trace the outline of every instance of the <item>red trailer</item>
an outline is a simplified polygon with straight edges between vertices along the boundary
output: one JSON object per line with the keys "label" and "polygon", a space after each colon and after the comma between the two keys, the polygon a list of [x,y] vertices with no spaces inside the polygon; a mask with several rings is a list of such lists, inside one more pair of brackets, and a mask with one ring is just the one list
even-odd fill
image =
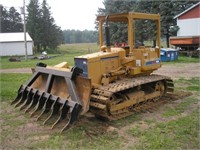
{"label": "red trailer", "polygon": [[180,49],[179,53],[181,54],[185,54],[189,56],[199,56],[200,52],[199,54],[200,50],[200,36],[177,36],[175,37],[170,37],[170,44],[175,46],[176,47]]}

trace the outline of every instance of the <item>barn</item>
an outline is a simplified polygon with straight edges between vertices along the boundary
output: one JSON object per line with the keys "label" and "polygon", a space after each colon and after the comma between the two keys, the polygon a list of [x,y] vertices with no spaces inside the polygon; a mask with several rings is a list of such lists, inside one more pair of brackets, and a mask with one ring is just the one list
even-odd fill
{"label": "barn", "polygon": [[177,24],[179,27],[180,28],[177,33],[177,36],[200,36],[200,2],[196,4],[186,10],[174,17],[174,19],[177,19]]}
{"label": "barn", "polygon": [[[0,56],[10,56],[25,55],[25,50],[24,37],[24,33],[22,32],[18,32],[20,33],[0,33]],[[26,32],[27,46],[27,51],[28,55],[33,55],[33,41],[29,34],[27,33]]]}

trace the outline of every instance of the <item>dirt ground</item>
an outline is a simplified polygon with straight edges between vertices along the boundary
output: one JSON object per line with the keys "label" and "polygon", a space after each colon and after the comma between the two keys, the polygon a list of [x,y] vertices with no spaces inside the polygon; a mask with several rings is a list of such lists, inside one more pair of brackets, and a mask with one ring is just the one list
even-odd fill
{"label": "dirt ground", "polygon": [[182,64],[177,64],[171,65],[173,64],[167,65],[165,64],[159,69],[154,73],[165,75],[170,77],[174,79],[176,78],[180,78],[184,77],[185,78],[200,77],[200,63],[180,63]]}
{"label": "dirt ground", "polygon": [[29,68],[17,68],[13,69],[0,69],[0,73],[32,73],[31,69]]}
{"label": "dirt ground", "polygon": [[[29,143],[37,143],[38,140],[46,140],[50,138],[49,133],[53,131],[48,127],[41,126],[41,123],[35,122],[35,119],[30,119],[29,116],[23,115],[18,111],[9,105],[5,102],[3,102],[2,108],[0,111],[0,113],[5,114],[10,114],[11,116],[6,120],[8,120],[14,116],[16,120],[22,120],[26,121],[20,124],[22,125],[15,125],[19,127],[16,129],[14,129],[9,124],[0,128],[0,133],[8,132],[7,137],[1,141],[0,149],[15,149],[15,147],[24,147],[28,148],[33,149],[33,147],[29,147]],[[147,129],[151,127],[146,124],[145,119],[152,118],[157,120],[161,122],[164,122],[175,119],[177,118],[167,118],[165,121],[160,114],[164,109],[160,108],[155,111],[149,112],[148,110],[143,113],[142,116],[143,119],[138,122],[134,122],[128,125],[120,127],[120,129],[112,123],[108,123],[98,122],[98,124],[90,130],[85,131],[89,139],[107,132],[117,131],[119,135],[123,138],[127,139],[127,145],[137,143],[139,139],[131,137],[126,131],[131,127],[138,125],[142,128]],[[188,63],[190,64],[170,65],[165,65],[154,73],[160,74],[172,77],[173,79],[199,77],[200,75],[200,63]],[[81,117],[75,127],[86,126],[90,124],[95,119],[93,115],[88,114],[85,116]],[[188,92],[183,93],[181,92],[176,92],[175,95],[169,98],[172,102],[166,105],[175,105],[179,103],[179,100],[192,94]],[[0,73],[31,73],[31,70],[28,68],[21,68],[19,69],[8,69],[0,70]],[[200,107],[200,103],[199,103],[189,110],[191,111]],[[0,119],[0,124],[6,121],[5,119]],[[59,132],[59,130],[55,128],[55,132]],[[30,133],[33,135],[29,137]],[[123,148],[126,149],[126,147]],[[181,114],[184,115],[186,114]],[[34,134],[33,132],[34,129]]]}

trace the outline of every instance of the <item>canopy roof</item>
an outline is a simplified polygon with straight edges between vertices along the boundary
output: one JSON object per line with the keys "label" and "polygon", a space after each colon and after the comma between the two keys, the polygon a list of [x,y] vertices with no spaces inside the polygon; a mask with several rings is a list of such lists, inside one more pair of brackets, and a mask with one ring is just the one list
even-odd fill
{"label": "canopy roof", "polygon": [[[109,21],[118,22],[128,22],[129,17],[131,19],[145,19],[158,20],[160,19],[160,15],[158,14],[150,14],[142,13],[130,12],[128,13],[114,14],[110,14],[108,18]],[[97,16],[97,20],[100,21],[104,22],[106,17],[105,15],[101,16]]]}

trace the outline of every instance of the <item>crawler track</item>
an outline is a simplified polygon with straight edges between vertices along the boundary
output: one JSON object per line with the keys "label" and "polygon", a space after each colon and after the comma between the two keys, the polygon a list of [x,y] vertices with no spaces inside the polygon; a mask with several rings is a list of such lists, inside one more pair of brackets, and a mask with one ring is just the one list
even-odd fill
{"label": "crawler track", "polygon": [[92,95],[91,94],[90,111],[92,112],[97,116],[95,117],[102,118],[108,120],[117,120],[123,118],[132,114],[139,111],[144,110],[151,108],[156,107],[156,105],[160,105],[164,102],[159,97],[163,96],[168,93],[173,93],[174,87],[173,81],[168,77],[159,75],[150,75],[152,76],[147,76],[131,78],[126,78],[119,81],[117,81],[106,86],[102,86],[98,89],[94,89]]}

